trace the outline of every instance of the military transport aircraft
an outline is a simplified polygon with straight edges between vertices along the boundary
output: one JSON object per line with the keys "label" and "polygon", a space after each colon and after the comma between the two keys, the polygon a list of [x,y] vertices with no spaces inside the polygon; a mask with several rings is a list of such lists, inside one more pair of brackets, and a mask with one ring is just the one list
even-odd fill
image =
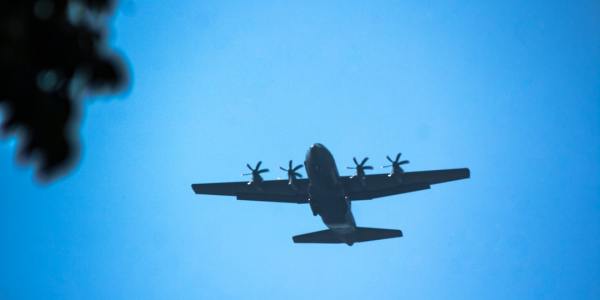
{"label": "military transport aircraft", "polygon": [[314,216],[319,215],[329,229],[295,236],[293,238],[294,243],[345,243],[350,246],[354,243],[403,236],[400,230],[357,227],[351,209],[352,201],[365,200],[428,189],[434,184],[467,178],[471,177],[469,168],[410,172],[404,172],[401,166],[409,162],[406,160],[400,161],[400,152],[393,161],[389,156],[385,157],[391,164],[384,167],[391,167],[391,173],[366,175],[364,170],[373,170],[372,166],[364,165],[369,158],[365,158],[360,162],[354,158],[355,166],[347,168],[356,170],[356,176],[340,176],[333,157],[327,148],[318,143],[312,145],[307,153],[304,164],[309,179],[301,179],[302,175],[298,171],[303,165],[293,166],[293,161],[289,161],[288,168],[279,167],[288,173],[288,180],[263,180],[261,174],[270,170],[261,168],[262,161],[254,167],[246,165],[251,172],[243,175],[252,175],[250,182],[239,182],[191,184],[196,194],[236,196],[238,200],[247,200],[309,204]]}

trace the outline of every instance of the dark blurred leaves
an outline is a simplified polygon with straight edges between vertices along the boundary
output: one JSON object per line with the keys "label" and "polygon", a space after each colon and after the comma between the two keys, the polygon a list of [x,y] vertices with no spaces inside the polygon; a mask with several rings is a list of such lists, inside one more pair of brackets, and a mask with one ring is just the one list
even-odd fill
{"label": "dark blurred leaves", "polygon": [[83,97],[87,94],[97,92],[113,92],[123,87],[126,81],[126,75],[121,60],[109,50],[106,44],[106,23],[114,3],[108,0],[0,0],[0,107],[5,111],[5,117],[1,130],[3,134],[17,134],[19,141],[18,160],[25,162],[34,162],[40,179],[53,179],[70,167],[78,155],[78,139],[79,115]]}

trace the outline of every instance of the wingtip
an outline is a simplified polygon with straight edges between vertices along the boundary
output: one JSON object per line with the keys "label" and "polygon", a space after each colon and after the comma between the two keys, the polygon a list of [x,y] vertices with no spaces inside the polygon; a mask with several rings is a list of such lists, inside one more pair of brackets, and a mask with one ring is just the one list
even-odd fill
{"label": "wingtip", "polygon": [[194,193],[199,194],[198,188],[198,184],[191,184],[191,187],[194,192]]}

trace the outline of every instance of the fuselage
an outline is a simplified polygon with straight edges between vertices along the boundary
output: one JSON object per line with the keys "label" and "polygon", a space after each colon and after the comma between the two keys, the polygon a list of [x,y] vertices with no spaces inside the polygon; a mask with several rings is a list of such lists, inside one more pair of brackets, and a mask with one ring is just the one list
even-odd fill
{"label": "fuselage", "polygon": [[357,229],[351,209],[351,202],[347,199],[343,184],[340,180],[338,170],[333,157],[329,150],[321,144],[314,144],[310,148],[306,155],[305,166],[309,180],[308,192],[309,194],[309,202],[314,214],[320,215],[325,225],[342,238],[346,235],[349,235]]}

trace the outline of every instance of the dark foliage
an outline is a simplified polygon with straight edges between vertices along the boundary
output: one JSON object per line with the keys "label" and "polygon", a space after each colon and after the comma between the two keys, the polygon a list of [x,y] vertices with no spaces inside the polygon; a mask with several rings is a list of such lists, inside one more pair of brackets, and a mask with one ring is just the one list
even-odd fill
{"label": "dark foliage", "polygon": [[79,144],[77,137],[79,114],[84,96],[91,92],[113,91],[121,89],[127,79],[120,59],[109,51],[106,45],[106,20],[112,10],[113,1],[107,0],[1,0],[0,5],[0,106],[5,112],[1,130],[3,134],[17,134],[19,141],[18,160],[26,162],[34,162],[40,179],[51,179],[70,167],[72,162],[77,158]]}

